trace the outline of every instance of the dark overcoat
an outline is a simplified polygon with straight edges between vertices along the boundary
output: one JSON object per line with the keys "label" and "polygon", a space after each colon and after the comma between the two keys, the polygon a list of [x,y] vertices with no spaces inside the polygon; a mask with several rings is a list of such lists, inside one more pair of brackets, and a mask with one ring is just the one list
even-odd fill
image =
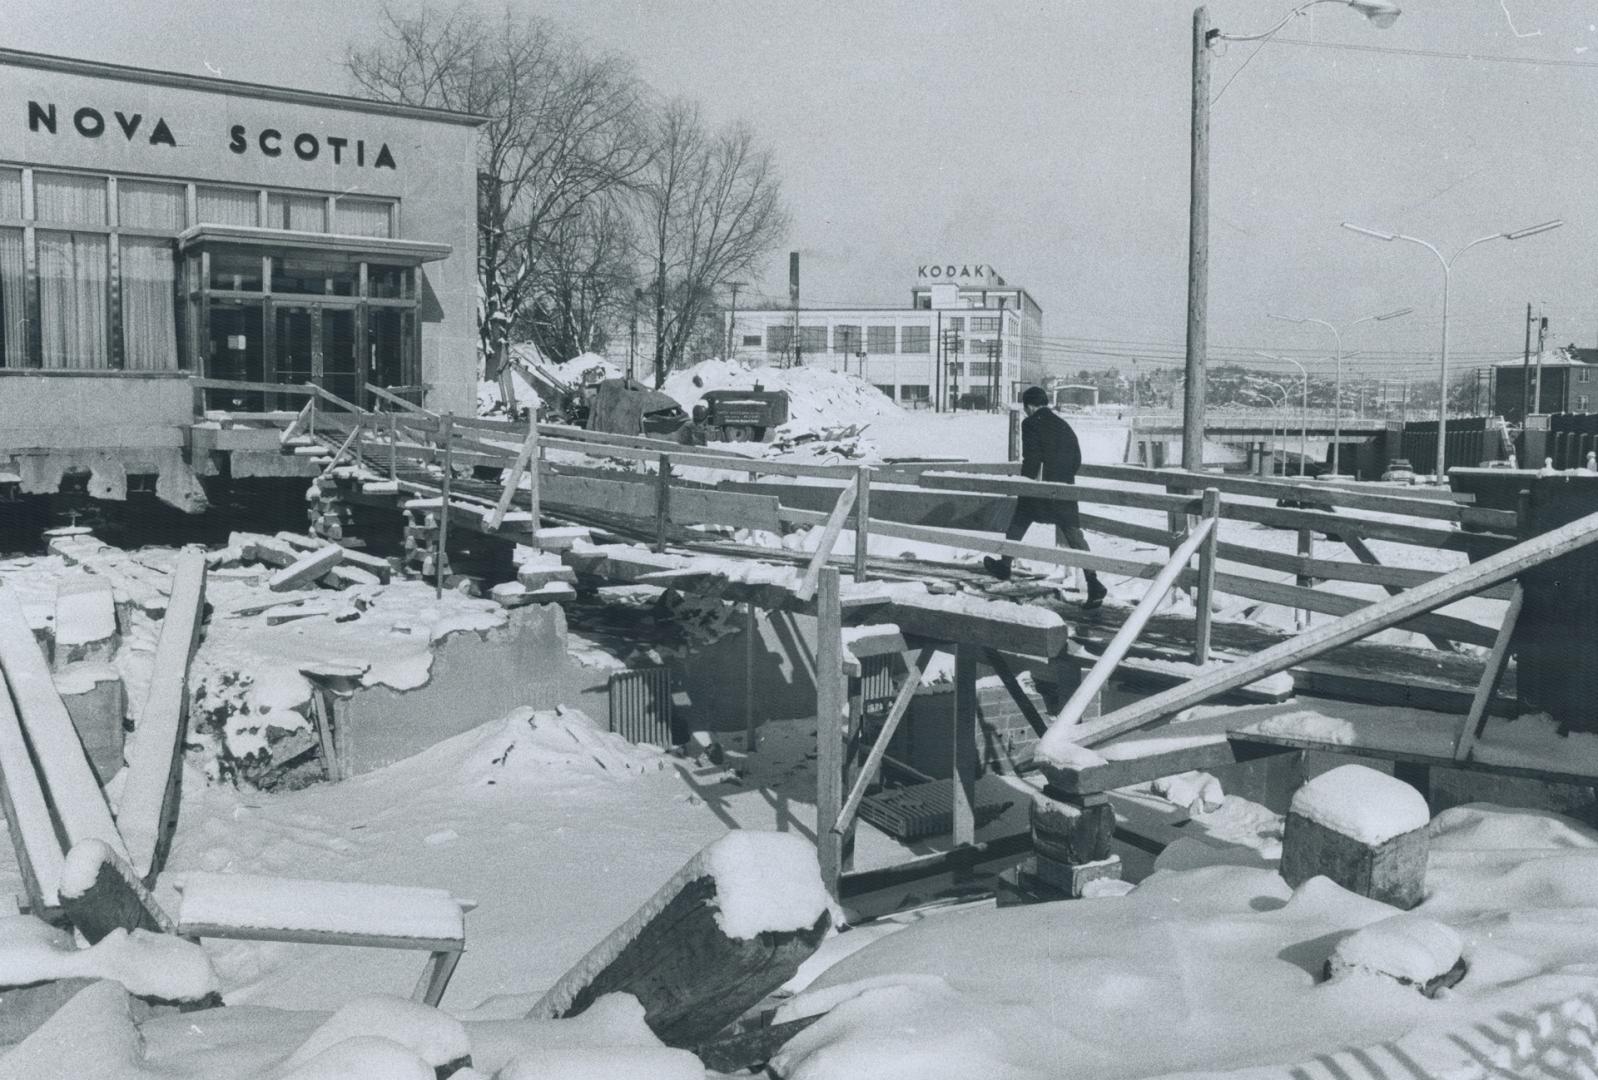
{"label": "dark overcoat", "polygon": [[[1022,447],[1022,474],[1029,479],[1068,483],[1073,483],[1082,460],[1079,442],[1069,423],[1051,409],[1045,407],[1037,409],[1021,423]],[[1017,502],[1016,515],[1025,515],[1033,521],[1071,527],[1080,525],[1077,502],[1021,497]]]}

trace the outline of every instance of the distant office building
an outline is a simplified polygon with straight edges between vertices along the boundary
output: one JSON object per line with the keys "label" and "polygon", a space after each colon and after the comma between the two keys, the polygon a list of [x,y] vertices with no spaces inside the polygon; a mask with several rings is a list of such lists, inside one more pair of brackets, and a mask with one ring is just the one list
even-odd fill
{"label": "distant office building", "polygon": [[732,330],[733,358],[746,363],[781,365],[795,362],[858,374],[903,405],[945,409],[985,407],[1017,400],[1025,386],[1043,382],[1041,308],[1025,289],[1010,285],[987,264],[930,263],[918,265],[907,308],[801,308],[796,315],[791,307],[737,310]]}
{"label": "distant office building", "polygon": [[1512,423],[1521,423],[1528,412],[1547,414],[1570,413],[1587,413],[1598,411],[1598,349],[1584,349],[1572,346],[1543,353],[1540,365],[1534,356],[1528,364],[1523,358],[1498,364],[1493,369],[1492,411]]}

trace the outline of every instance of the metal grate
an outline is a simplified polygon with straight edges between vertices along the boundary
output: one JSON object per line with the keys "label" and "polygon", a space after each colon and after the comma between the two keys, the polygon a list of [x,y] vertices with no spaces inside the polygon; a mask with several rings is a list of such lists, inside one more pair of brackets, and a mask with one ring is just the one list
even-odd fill
{"label": "metal grate", "polygon": [[648,669],[633,669],[611,673],[609,681],[609,729],[632,742],[668,747],[672,745],[672,697],[670,673],[666,667]]}
{"label": "metal grate", "polygon": [[[953,827],[952,780],[938,780],[880,792],[862,799],[859,809],[859,817],[891,835],[904,840],[947,834]],[[980,828],[1002,815],[1012,804],[1007,801],[1000,803],[979,803],[974,809],[975,825]]]}

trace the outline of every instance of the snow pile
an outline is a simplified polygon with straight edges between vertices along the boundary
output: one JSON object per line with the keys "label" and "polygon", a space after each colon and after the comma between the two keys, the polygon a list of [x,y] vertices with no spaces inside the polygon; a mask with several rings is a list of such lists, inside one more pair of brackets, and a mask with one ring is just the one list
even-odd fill
{"label": "snow pile", "polygon": [[1356,972],[1390,976],[1408,985],[1423,986],[1446,973],[1460,960],[1463,946],[1460,934],[1450,926],[1412,912],[1405,912],[1368,925],[1338,942],[1328,961],[1328,976],[1335,979]]}
{"label": "snow pile", "polygon": [[477,783],[498,783],[517,775],[537,780],[557,770],[594,777],[624,779],[664,771],[670,767],[670,759],[660,748],[634,744],[617,734],[605,731],[582,711],[563,706],[553,710],[537,710],[525,706],[476,730],[475,744],[464,759],[463,773]]}
{"label": "snow pile", "polygon": [[619,378],[624,374],[623,370],[600,354],[588,352],[563,362],[542,361],[542,367],[563,382],[575,387],[585,382]]}
{"label": "snow pile", "polygon": [[378,935],[397,938],[458,939],[463,935],[463,912],[448,890],[390,885],[305,880],[236,873],[189,872],[180,886],[183,893],[182,920],[185,924],[245,927],[266,931],[284,930]]}
{"label": "snow pile", "polygon": [[787,391],[789,398],[789,421],[780,430],[787,432],[812,431],[831,427],[866,424],[878,417],[894,416],[902,411],[891,399],[857,376],[806,366],[791,368],[762,367],[749,369],[729,360],[708,360],[669,375],[662,389],[689,413],[706,391],[727,389],[753,390],[757,383],[766,391]]}
{"label": "snow pile", "polygon": [[[474,1068],[494,1074],[514,1059],[519,1059],[521,1068],[527,1069],[536,1055],[553,1064],[552,1057],[567,1051],[623,1050],[665,1050],[664,1044],[645,1023],[645,1009],[631,994],[613,993],[600,996],[584,1012],[570,1018],[554,1020],[519,1019],[468,1021]],[[632,1074],[619,1069],[611,1075],[646,1075],[650,1073]]]}
{"label": "snow pile", "polygon": [[100,981],[85,987],[28,1036],[9,1050],[0,1049],[0,1075],[10,1078],[78,1080],[148,1080],[151,1074],[141,1068],[142,1048],[141,1036],[131,1017],[128,994],[114,982]]}
{"label": "snow pile", "polygon": [[74,949],[70,935],[30,916],[0,917],[0,986],[18,986],[64,978],[89,978],[111,980],[121,984],[130,994],[170,1001],[198,1001],[218,990],[217,976],[201,946],[172,935],[115,929],[95,944],[83,949]]}
{"label": "snow pile", "polygon": [[1212,774],[1199,771],[1190,771],[1156,780],[1150,785],[1153,793],[1192,814],[1210,813],[1220,809],[1225,796],[1220,783]]}
{"label": "snow pile", "polygon": [[1367,845],[1374,847],[1402,834],[1427,827],[1431,815],[1424,797],[1410,785],[1364,766],[1350,764],[1337,767],[1303,785],[1294,795],[1291,805],[1292,813]]}
{"label": "snow pile", "polygon": [[732,831],[703,852],[704,865],[716,881],[717,923],[729,938],[753,939],[763,932],[790,932],[811,928],[829,908],[829,898],[820,877],[814,848],[798,834],[756,831]]}
{"label": "snow pile", "polygon": [[310,1059],[282,1074],[282,1080],[434,1080],[437,1072],[414,1052],[392,1039],[376,1036],[358,1036],[340,1041]]}
{"label": "snow pile", "polygon": [[466,1030],[460,1021],[430,1006],[388,995],[368,995],[353,1000],[344,1005],[310,1035],[286,1062],[287,1068],[297,1068],[311,1062],[346,1040],[361,1038],[375,1038],[397,1044],[432,1068],[460,1061],[472,1053]]}

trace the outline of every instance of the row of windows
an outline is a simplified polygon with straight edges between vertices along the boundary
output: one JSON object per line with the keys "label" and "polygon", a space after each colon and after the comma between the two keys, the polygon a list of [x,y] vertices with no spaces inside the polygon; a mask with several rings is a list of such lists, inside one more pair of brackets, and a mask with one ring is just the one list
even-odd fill
{"label": "row of windows", "polygon": [[395,203],[391,200],[352,196],[313,195],[256,188],[157,181],[0,167],[0,222],[31,223],[176,235],[192,224],[213,224],[388,238],[395,236]]}
{"label": "row of windows", "polygon": [[[863,352],[874,355],[901,353],[922,355],[931,351],[931,328],[926,326],[866,326]],[[957,327],[945,331],[944,351],[992,357],[1001,346],[999,339],[966,338]],[[768,353],[785,354],[792,351],[793,327],[778,324],[767,327],[764,339],[758,334],[741,335],[743,347],[760,348],[763,343]],[[840,323],[831,328],[831,352],[853,356],[862,351],[861,326]],[[800,325],[799,342],[802,353],[811,354],[828,352],[828,327],[819,325]],[[997,332],[997,327],[988,328],[975,325],[998,320],[972,319],[972,332]]]}

